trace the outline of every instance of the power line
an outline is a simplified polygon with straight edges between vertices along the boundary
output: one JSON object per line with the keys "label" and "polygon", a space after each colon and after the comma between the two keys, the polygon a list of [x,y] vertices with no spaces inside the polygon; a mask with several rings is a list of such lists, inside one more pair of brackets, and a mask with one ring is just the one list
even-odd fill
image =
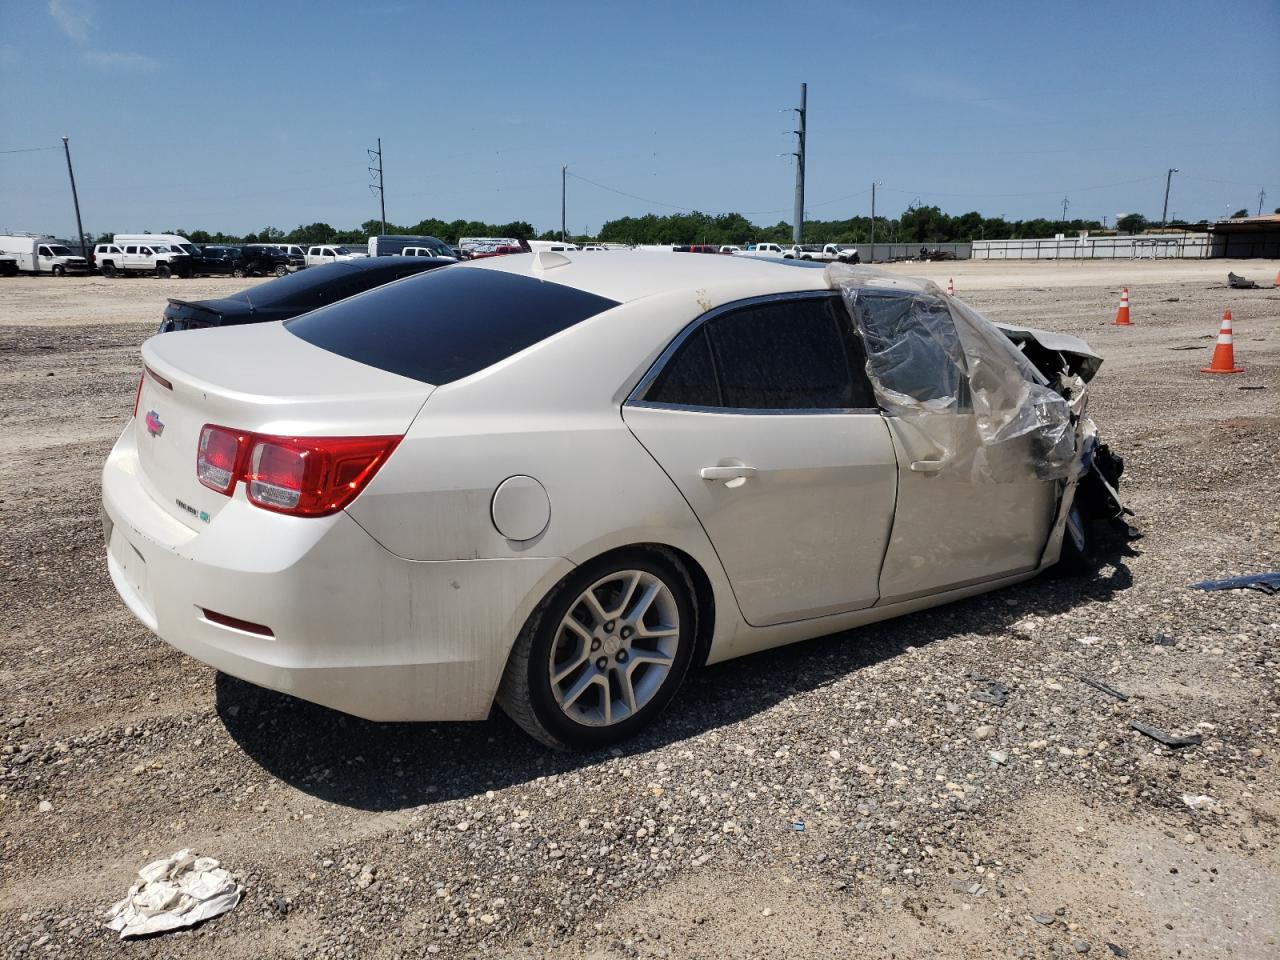
{"label": "power line", "polygon": [[13,154],[46,151],[60,150],[60,146],[54,146],[24,148],[0,150],[0,154]]}

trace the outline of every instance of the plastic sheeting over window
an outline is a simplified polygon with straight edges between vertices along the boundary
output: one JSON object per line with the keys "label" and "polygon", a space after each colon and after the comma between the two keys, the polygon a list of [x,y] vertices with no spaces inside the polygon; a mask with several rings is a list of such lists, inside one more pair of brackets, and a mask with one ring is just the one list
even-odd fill
{"label": "plastic sheeting over window", "polygon": [[831,288],[838,289],[866,346],[868,374],[881,407],[891,415],[914,423],[938,449],[945,472],[963,474],[985,482],[1012,482],[1032,474],[1045,480],[1075,477],[1081,468],[1076,426],[1085,388],[1084,381],[1066,368],[1054,374],[1054,382],[1034,366],[1007,335],[972,308],[945,294],[930,281],[896,277],[867,268],[833,265],[826,269]]}

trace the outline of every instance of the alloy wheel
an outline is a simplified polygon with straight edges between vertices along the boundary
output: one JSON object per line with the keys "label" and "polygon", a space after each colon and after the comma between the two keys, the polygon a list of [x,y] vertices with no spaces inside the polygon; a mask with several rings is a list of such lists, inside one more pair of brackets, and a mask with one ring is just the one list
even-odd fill
{"label": "alloy wheel", "polygon": [[621,570],[601,578],[579,595],[562,618],[552,644],[548,667],[551,689],[558,707],[573,721],[588,726],[611,726],[633,716],[655,697],[669,676],[679,649],[681,629],[679,607],[672,590],[659,576],[644,570]]}

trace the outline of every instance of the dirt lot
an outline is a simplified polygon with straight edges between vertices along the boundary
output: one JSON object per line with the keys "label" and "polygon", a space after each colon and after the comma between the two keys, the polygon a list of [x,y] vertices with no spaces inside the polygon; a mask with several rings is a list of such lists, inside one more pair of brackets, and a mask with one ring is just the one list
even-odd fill
{"label": "dirt lot", "polygon": [[[591,757],[548,754],[501,716],[473,725],[380,725],[355,720],[229,679],[172,651],[131,619],[108,582],[97,515],[99,467],[128,414],[139,366],[137,346],[154,329],[166,296],[205,297],[239,288],[244,281],[0,279],[0,954],[9,957],[398,957],[729,958],[1118,956],[1271,958],[1280,954],[1280,596],[1188,590],[1198,579],[1280,569],[1280,290],[1228,291],[1228,268],[1270,284],[1276,262],[934,265],[898,269],[939,278],[991,316],[1084,335],[1108,359],[1093,389],[1093,415],[1128,463],[1124,490],[1145,533],[1089,580],[1039,580],[945,608],[708,669],[692,679],[656,731],[621,750]],[[123,945],[100,922],[143,863],[186,846],[223,860],[248,890],[239,908],[194,930]],[[1223,308],[1233,310],[1241,376],[1203,377]],[[1204,740],[1173,751],[1128,728],[1131,719]],[[1131,287],[1134,327],[1111,327],[1120,285]],[[989,677],[1009,688],[1004,707],[975,700]],[[1128,695],[1123,702],[1081,682],[1088,676]],[[1209,808],[1192,811],[1182,796],[1211,796]]]}

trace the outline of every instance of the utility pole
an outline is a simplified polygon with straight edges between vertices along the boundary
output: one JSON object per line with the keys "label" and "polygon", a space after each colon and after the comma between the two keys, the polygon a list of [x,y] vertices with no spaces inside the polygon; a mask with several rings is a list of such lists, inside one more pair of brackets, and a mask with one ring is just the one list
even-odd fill
{"label": "utility pole", "polygon": [[1069,199],[1065,196],[1062,201],[1063,207],[1062,221],[1065,225],[1067,218],[1067,212],[1069,205]]}
{"label": "utility pole", "polygon": [[87,264],[89,260],[82,224],[76,185],[69,150],[69,137],[62,137],[67,163],[77,224],[77,229],[81,254]]}
{"label": "utility pole", "polygon": [[1162,230],[1167,224],[1168,206],[1171,182],[1171,178],[1173,174],[1180,171],[1176,168],[1169,168],[1167,173],[1166,186],[1162,216],[1162,220],[1161,224]]}
{"label": "utility pole", "polygon": [[380,136],[377,140],[377,150],[367,150],[371,161],[377,159],[377,168],[369,167],[370,177],[376,177],[376,183],[370,184],[370,190],[378,196],[380,201],[381,225],[381,233],[386,234],[385,197],[383,174],[383,160]]}
{"label": "utility pole", "polygon": [[562,243],[567,241],[566,220],[566,195],[567,165],[562,165],[561,200],[561,236],[560,238]]}
{"label": "utility pole", "polygon": [[868,262],[874,262],[875,229],[876,221],[876,192],[877,186],[882,185],[877,182],[873,181],[871,187],[871,213],[870,244],[871,248]]}
{"label": "utility pole", "polygon": [[1261,217],[1263,205],[1266,195],[1265,187],[1260,189],[1257,215]]}
{"label": "utility pole", "polygon": [[797,150],[794,155],[797,159],[793,235],[793,242],[797,244],[802,242],[804,210],[804,198],[806,147],[807,83],[802,83],[800,91],[800,105],[796,110],[799,119],[798,128],[795,132],[797,136]]}

